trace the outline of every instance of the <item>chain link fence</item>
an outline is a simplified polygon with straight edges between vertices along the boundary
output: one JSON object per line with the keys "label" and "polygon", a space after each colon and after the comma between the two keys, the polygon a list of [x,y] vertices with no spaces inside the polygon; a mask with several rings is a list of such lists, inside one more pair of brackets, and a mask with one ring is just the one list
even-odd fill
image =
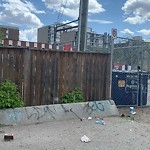
{"label": "chain link fence", "polygon": [[131,39],[119,37],[114,40],[113,65],[113,69],[114,69],[113,73],[114,75],[112,81],[112,87],[116,89],[112,91],[112,96],[115,100],[117,104],[122,106],[124,105],[143,106],[150,105],[150,59],[149,61],[150,55],[150,43],[143,40],[139,38],[135,39]]}
{"label": "chain link fence", "polygon": [[142,40],[138,40],[123,38],[119,37],[121,38],[116,38],[114,41],[114,50],[113,59],[113,63],[123,64],[127,66],[131,66],[132,71],[133,70],[137,70],[138,67],[140,67],[139,69],[143,71],[145,71],[150,72],[150,59],[149,61],[150,55],[150,42],[145,42]]}

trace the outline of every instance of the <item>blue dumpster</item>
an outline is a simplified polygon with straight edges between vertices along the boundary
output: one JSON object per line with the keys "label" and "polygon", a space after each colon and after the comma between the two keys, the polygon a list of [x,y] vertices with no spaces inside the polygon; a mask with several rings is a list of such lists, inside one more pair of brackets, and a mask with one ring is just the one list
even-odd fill
{"label": "blue dumpster", "polygon": [[113,71],[112,74],[112,98],[116,104],[116,105],[121,106],[127,106],[129,105],[136,106],[134,105],[143,106],[147,104],[147,97],[148,79],[148,73],[144,72],[132,71]]}

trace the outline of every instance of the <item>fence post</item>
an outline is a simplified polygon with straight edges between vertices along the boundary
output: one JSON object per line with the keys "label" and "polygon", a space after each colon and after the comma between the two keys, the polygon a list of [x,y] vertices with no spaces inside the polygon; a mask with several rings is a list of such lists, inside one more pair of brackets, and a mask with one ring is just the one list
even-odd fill
{"label": "fence post", "polygon": [[24,97],[23,97],[25,105],[28,106],[30,105],[30,73],[31,67],[30,69],[31,65],[31,50],[27,49],[26,48],[24,55],[24,70],[23,74],[24,84]]}
{"label": "fence post", "polygon": [[110,87],[109,92],[109,100],[113,99],[112,98],[111,92],[112,88],[112,74],[113,66],[112,68],[113,62],[113,58],[114,44],[114,39],[115,38],[111,37],[111,54],[110,67],[110,84],[109,89]]}

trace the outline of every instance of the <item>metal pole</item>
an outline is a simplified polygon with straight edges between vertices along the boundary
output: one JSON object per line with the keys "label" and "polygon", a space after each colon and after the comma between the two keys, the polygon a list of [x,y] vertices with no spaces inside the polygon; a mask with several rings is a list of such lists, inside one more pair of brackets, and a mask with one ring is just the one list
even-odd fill
{"label": "metal pole", "polygon": [[143,45],[144,47],[144,42],[142,40],[141,45],[141,71],[143,71],[143,61],[144,63],[143,59],[144,61],[143,49],[144,51]]}
{"label": "metal pole", "polygon": [[85,51],[86,49],[86,36],[87,24],[88,12],[88,8],[89,0],[80,0],[79,16],[79,20],[78,35],[78,51]]}
{"label": "metal pole", "polygon": [[139,40],[141,47],[140,52],[141,58],[140,56],[141,63],[140,68],[141,66],[140,80],[140,86],[139,84],[140,88],[140,107],[142,107],[143,103],[143,71],[142,73],[143,67],[143,42],[140,42]]}
{"label": "metal pole", "polygon": [[55,25],[54,28],[54,50],[56,50],[56,44],[57,32],[57,25]]}
{"label": "metal pole", "polygon": [[140,75],[139,71],[140,71],[138,67],[137,72],[137,106],[141,105],[139,104],[139,100],[140,96],[139,97],[140,90],[139,92],[140,88]]}
{"label": "metal pole", "polygon": [[77,51],[80,51],[80,37],[81,23],[81,15],[82,9],[81,4],[82,6],[82,0],[80,0],[79,11],[79,16],[78,29],[78,37],[77,42],[78,40],[77,45]]}
{"label": "metal pole", "polygon": [[111,37],[111,54],[110,67],[110,84],[109,95],[109,99],[110,101],[112,99],[111,95],[112,96],[111,94],[112,84],[112,72],[113,58],[114,44],[114,39],[115,38]]}

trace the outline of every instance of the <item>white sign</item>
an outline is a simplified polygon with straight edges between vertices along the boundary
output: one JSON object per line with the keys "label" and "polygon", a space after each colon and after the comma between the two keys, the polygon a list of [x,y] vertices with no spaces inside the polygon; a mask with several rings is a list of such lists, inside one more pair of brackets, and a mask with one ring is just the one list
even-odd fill
{"label": "white sign", "polygon": [[112,29],[112,36],[113,38],[117,38],[117,29]]}

